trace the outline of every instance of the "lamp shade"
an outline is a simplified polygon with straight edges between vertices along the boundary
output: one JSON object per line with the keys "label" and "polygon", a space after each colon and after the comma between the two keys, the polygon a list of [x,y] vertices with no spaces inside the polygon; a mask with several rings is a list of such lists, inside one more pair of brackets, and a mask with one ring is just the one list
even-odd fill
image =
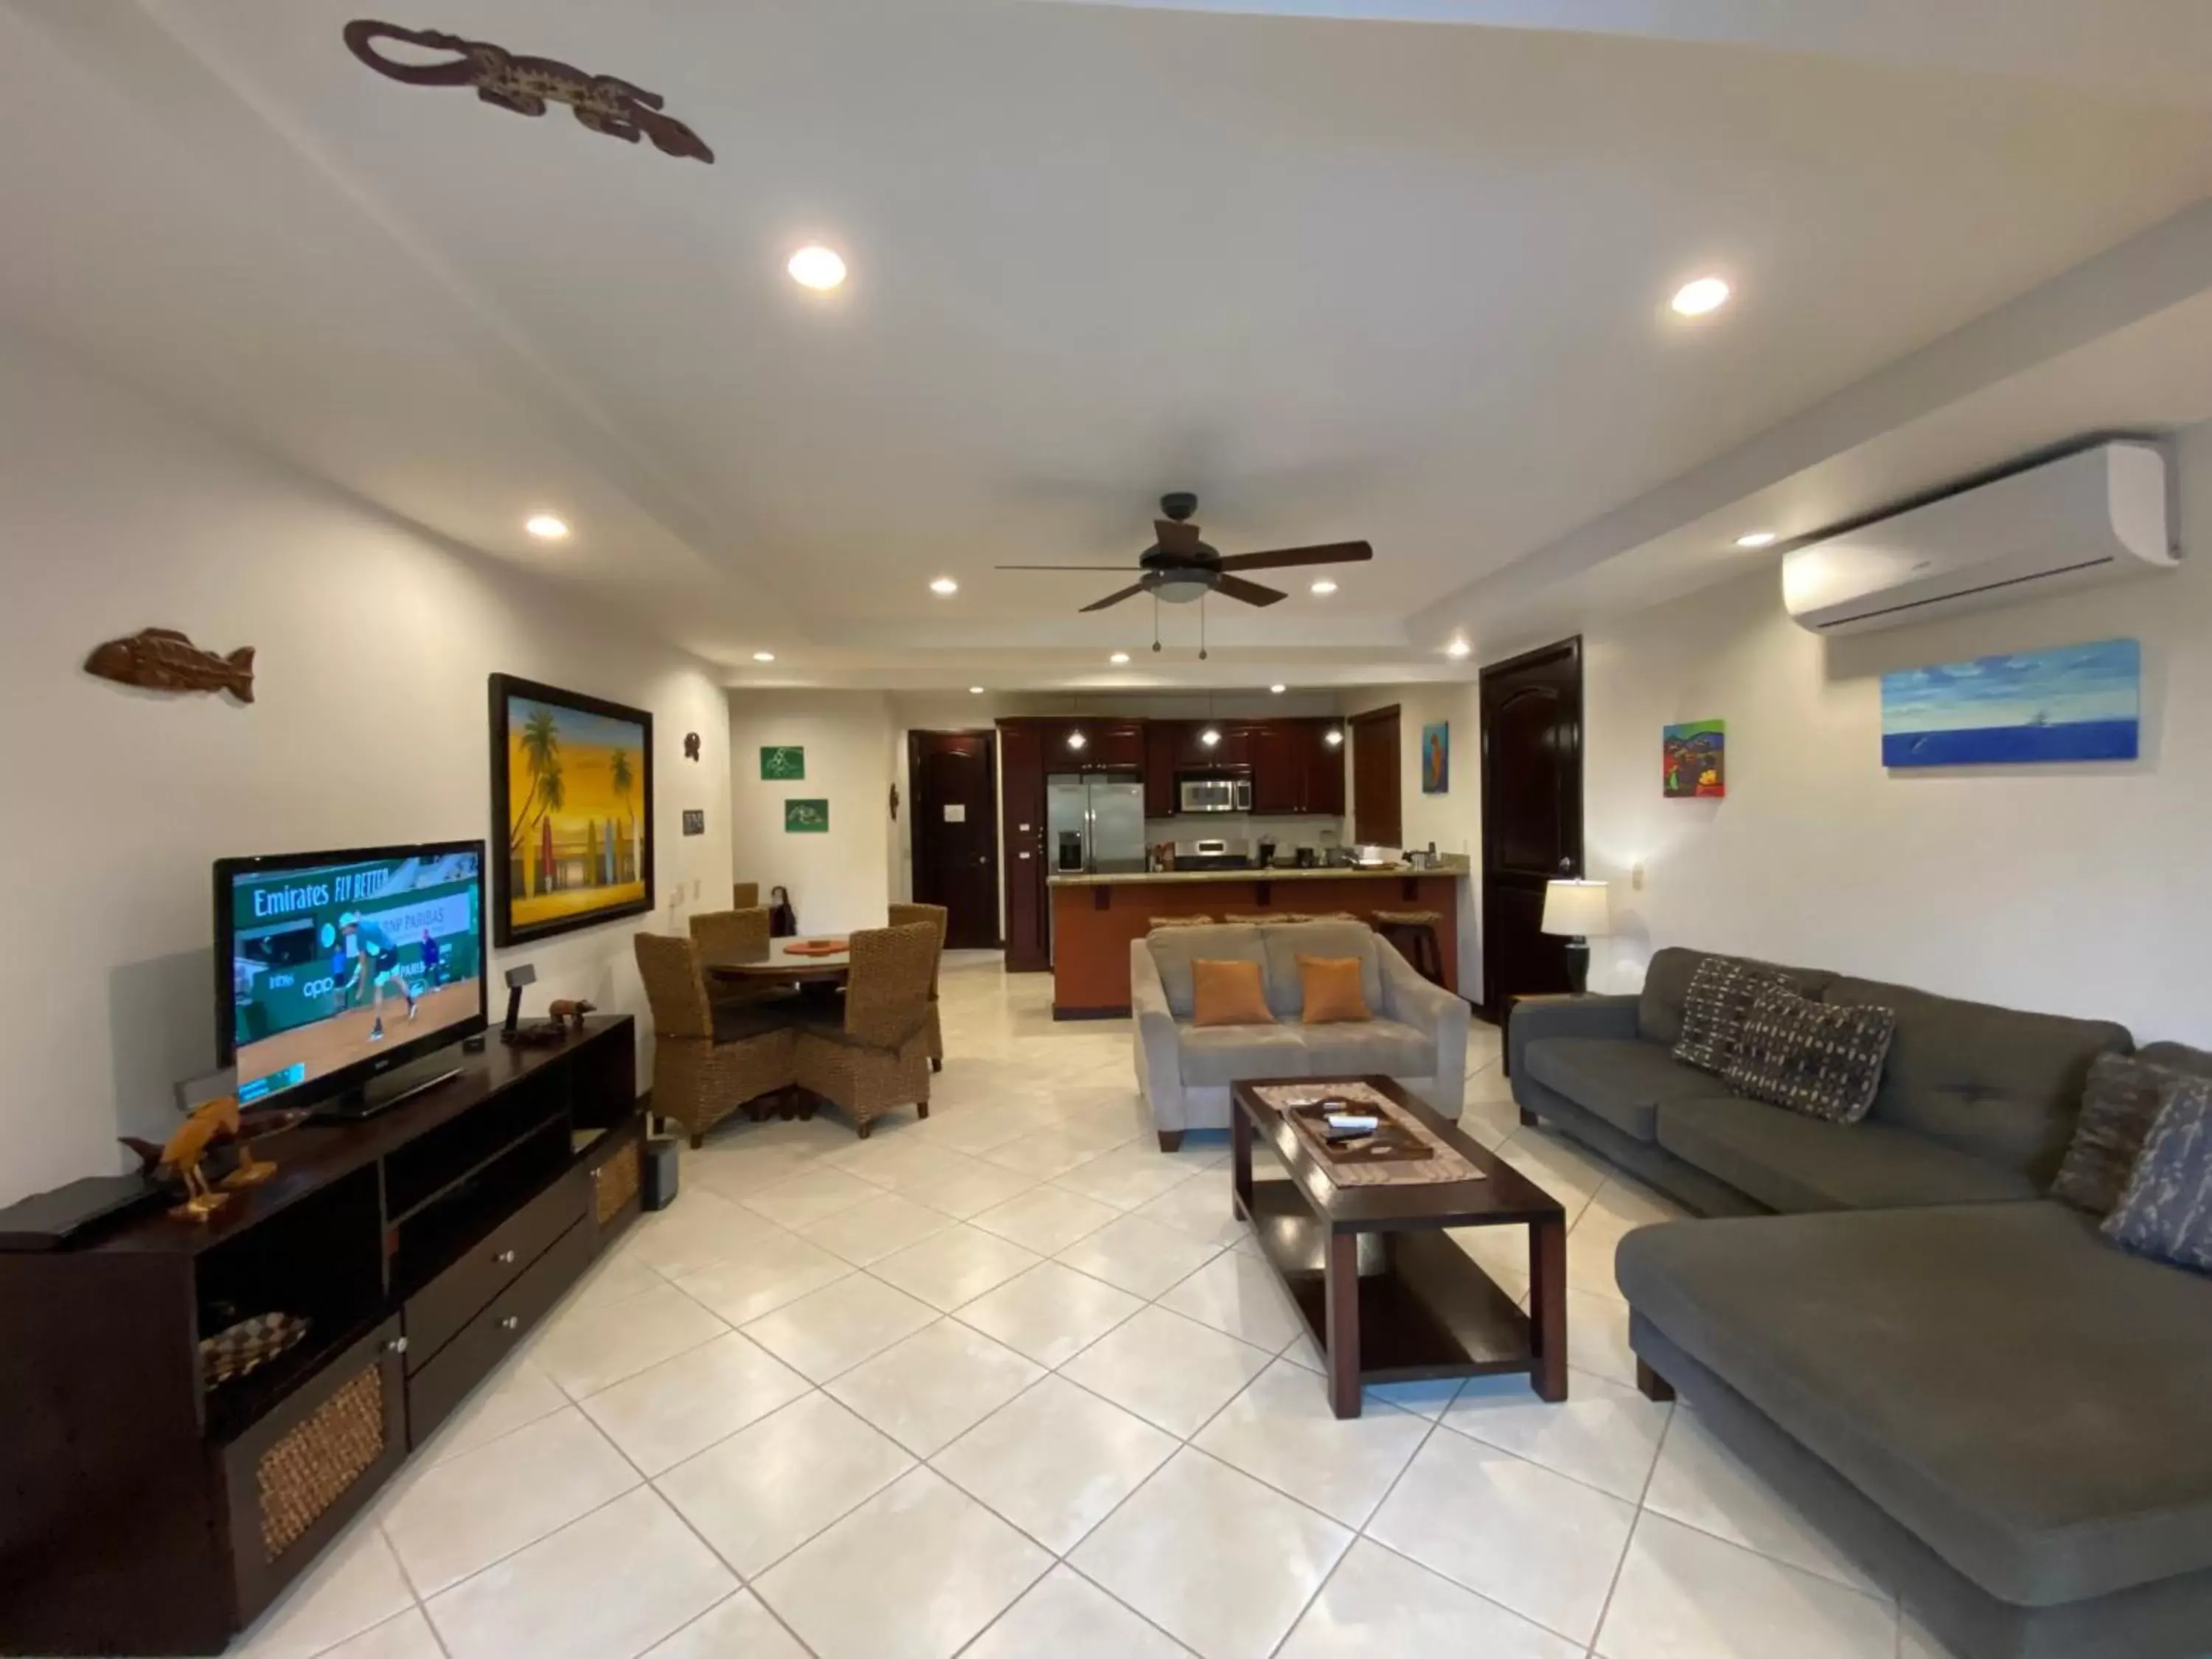
{"label": "lamp shade", "polygon": [[1547,883],[1540,931],[1548,934],[1589,937],[1610,934],[1608,884],[1604,881],[1555,879]]}

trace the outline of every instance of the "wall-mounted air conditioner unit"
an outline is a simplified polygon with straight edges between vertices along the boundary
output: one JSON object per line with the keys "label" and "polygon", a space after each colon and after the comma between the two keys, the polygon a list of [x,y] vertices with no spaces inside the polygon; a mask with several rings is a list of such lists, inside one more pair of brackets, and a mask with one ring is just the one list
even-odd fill
{"label": "wall-mounted air conditioner unit", "polygon": [[1783,559],[1783,597],[1792,620],[1824,635],[1863,632],[2029,599],[2148,570],[2172,568],[2179,562],[2164,448],[2149,442],[2115,440],[2081,450],[1792,550]]}

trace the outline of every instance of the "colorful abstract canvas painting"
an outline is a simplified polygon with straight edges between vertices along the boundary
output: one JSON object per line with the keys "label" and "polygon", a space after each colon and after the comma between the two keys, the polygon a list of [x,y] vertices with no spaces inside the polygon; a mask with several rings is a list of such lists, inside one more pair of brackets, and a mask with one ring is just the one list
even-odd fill
{"label": "colorful abstract canvas painting", "polygon": [[1447,793],[1449,788],[1449,729],[1448,721],[1424,725],[1422,730],[1420,752],[1421,790],[1427,794]]}
{"label": "colorful abstract canvas painting", "polygon": [[1662,728],[1662,775],[1664,797],[1670,799],[1725,797],[1725,721],[1713,720],[1669,725]]}
{"label": "colorful abstract canvas painting", "polygon": [[2130,761],[2139,757],[2141,647],[2136,640],[2114,640],[2027,653],[1993,656],[1883,675],[1881,688],[1883,765],[1894,769],[2082,761]]}

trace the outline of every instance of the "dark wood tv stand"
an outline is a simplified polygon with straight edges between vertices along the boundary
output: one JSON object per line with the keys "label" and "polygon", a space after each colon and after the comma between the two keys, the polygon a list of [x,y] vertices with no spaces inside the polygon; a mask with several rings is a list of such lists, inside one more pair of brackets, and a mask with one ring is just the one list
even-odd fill
{"label": "dark wood tv stand", "polygon": [[[75,1655],[216,1654],[290,1583],[467,1394],[547,1312],[639,1208],[642,1121],[636,1097],[633,1021],[597,1018],[561,1047],[465,1054],[459,1077],[356,1124],[307,1126],[254,1145],[280,1171],[200,1225],[155,1211],[75,1249],[0,1255],[0,1652]],[[257,1371],[211,1389],[203,1386],[198,1343],[238,1318],[279,1310],[312,1321],[304,1340]]]}

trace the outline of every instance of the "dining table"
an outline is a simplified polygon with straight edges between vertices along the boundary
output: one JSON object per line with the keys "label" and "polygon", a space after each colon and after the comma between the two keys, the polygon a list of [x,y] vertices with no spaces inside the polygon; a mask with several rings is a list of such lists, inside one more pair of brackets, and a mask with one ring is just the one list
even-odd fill
{"label": "dining table", "polygon": [[[770,939],[762,953],[740,957],[720,957],[702,964],[708,977],[726,984],[760,987],[790,984],[826,992],[847,982],[851,962],[848,941],[781,938]],[[841,947],[833,951],[793,951],[793,946],[821,945],[834,942]]]}

